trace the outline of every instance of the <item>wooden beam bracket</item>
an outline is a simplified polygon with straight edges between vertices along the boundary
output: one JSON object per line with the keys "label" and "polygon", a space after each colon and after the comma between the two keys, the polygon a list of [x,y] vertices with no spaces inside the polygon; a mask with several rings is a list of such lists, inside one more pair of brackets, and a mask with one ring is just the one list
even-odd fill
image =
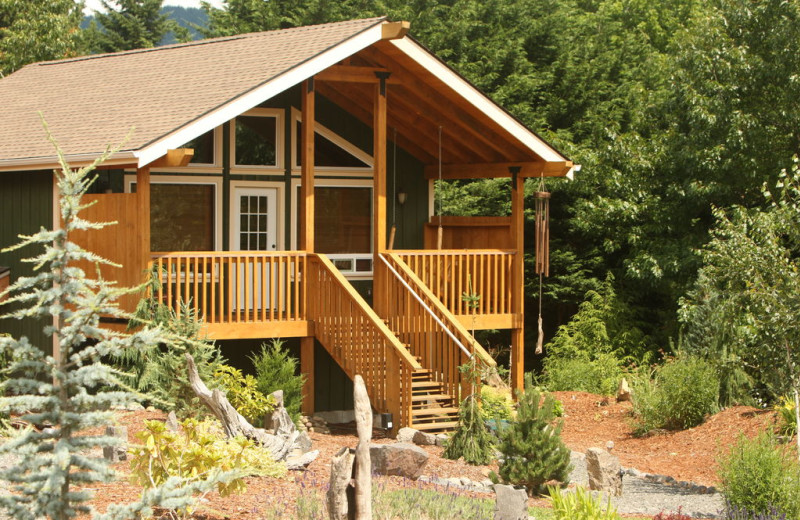
{"label": "wooden beam bracket", "polygon": [[406,21],[401,21],[397,22],[384,22],[382,25],[382,39],[385,40],[399,39],[404,37],[410,30],[410,22]]}
{"label": "wooden beam bracket", "polygon": [[181,148],[168,150],[166,154],[160,158],[152,162],[149,166],[152,167],[183,167],[188,165],[193,157],[194,153],[194,149],[190,148]]}

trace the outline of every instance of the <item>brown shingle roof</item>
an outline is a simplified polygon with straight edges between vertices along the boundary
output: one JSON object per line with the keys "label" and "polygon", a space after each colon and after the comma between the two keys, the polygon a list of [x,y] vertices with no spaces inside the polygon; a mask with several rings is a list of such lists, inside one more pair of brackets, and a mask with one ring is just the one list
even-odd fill
{"label": "brown shingle roof", "polygon": [[384,20],[375,18],[276,31],[248,34],[156,48],[93,56],[29,65],[0,81],[0,161],[54,156],[53,148],[47,141],[37,112],[41,111],[66,154],[96,154],[103,151],[107,144],[118,144],[132,127],[136,129],[123,150],[138,150],[211,111]]}

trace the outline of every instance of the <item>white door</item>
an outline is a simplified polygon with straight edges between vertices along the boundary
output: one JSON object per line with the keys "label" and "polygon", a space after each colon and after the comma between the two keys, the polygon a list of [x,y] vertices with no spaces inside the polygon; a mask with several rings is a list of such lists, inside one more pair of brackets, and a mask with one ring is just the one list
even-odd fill
{"label": "white door", "polygon": [[[277,188],[235,188],[233,215],[233,235],[231,239],[231,249],[243,251],[276,251],[278,246],[277,227]],[[269,268],[262,262],[249,261],[237,264],[247,268],[241,268],[236,285],[237,297],[233,299],[240,309],[260,309],[269,306],[270,280],[274,275],[270,277]]]}

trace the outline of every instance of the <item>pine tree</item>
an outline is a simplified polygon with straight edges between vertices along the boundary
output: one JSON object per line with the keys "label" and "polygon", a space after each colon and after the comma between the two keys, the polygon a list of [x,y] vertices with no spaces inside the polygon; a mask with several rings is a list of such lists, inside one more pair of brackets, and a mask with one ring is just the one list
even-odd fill
{"label": "pine tree", "polygon": [[[487,465],[493,460],[495,439],[487,427],[484,413],[479,401],[478,393],[472,393],[463,400],[459,409],[459,423],[456,430],[448,441],[442,456],[454,460],[463,457],[465,462],[475,465]],[[474,355],[472,360],[460,368],[474,390],[479,389],[482,369],[481,364]]]}
{"label": "pine tree", "polygon": [[[4,318],[35,317],[55,323],[44,331],[56,341],[52,356],[46,352],[49,348],[32,344],[25,338],[0,337],[0,353],[12,356],[9,371],[12,375],[3,385],[8,396],[0,398],[0,411],[19,413],[21,419],[35,425],[49,425],[43,429],[29,429],[0,446],[0,453],[14,453],[20,458],[17,464],[0,472],[0,477],[9,483],[12,495],[0,496],[0,509],[6,509],[11,517],[23,520],[45,519],[64,520],[91,511],[89,491],[74,488],[111,480],[114,473],[104,460],[91,455],[90,449],[114,444],[114,439],[99,435],[84,435],[85,430],[110,424],[110,406],[129,404],[136,397],[122,389],[120,374],[101,360],[125,349],[134,349],[169,340],[160,329],[146,326],[131,334],[111,331],[100,326],[100,315],[130,319],[115,303],[119,297],[135,289],[119,288],[99,277],[91,280],[76,264],[84,261],[97,266],[110,262],[82,248],[71,239],[75,231],[99,229],[109,224],[88,222],[78,215],[87,206],[80,201],[94,180],[91,171],[114,151],[109,149],[90,166],[75,170],[70,168],[45,123],[45,129],[58,154],[62,171],[55,171],[62,229],[50,231],[44,229],[30,236],[20,236],[21,242],[8,250],[31,246],[43,247],[43,252],[26,261],[35,263],[36,276],[19,278],[6,292],[19,307]],[[196,480],[183,488],[179,479],[171,479],[162,487],[147,491],[139,502],[126,506],[114,505],[101,518],[128,518],[151,514],[150,506],[158,503],[170,508],[184,508],[191,504],[191,493],[210,488],[214,482]]]}
{"label": "pine tree", "polygon": [[543,400],[541,393],[530,385],[530,374],[526,378],[526,392],[519,394],[519,405],[516,419],[502,435],[500,448],[503,458],[499,468],[499,474],[503,481],[518,485],[524,485],[530,494],[539,494],[544,491],[546,483],[550,481],[566,482],[570,471],[570,452],[564,444],[560,436],[562,424],[554,424],[555,414],[555,401],[551,394],[545,394]]}
{"label": "pine tree", "polygon": [[119,0],[115,3],[118,7],[105,0],[101,1],[106,12],[95,11],[94,15],[95,19],[87,31],[90,49],[94,52],[105,53],[152,47],[158,46],[166,35],[171,32],[175,34],[178,40],[185,41],[189,39],[188,31],[181,27],[162,12],[162,6],[163,0]]}

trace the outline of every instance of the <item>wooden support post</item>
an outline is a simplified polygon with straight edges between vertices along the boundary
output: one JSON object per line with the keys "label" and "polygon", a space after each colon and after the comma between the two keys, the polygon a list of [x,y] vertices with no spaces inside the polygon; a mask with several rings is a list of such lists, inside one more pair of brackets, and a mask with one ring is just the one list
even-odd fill
{"label": "wooden support post", "polygon": [[385,316],[387,301],[385,281],[386,271],[378,255],[386,250],[386,239],[387,208],[386,193],[387,189],[386,168],[387,113],[386,82],[389,73],[375,73],[380,80],[375,89],[373,128],[373,158],[374,162],[373,171],[374,184],[373,191],[373,246],[374,250],[373,267],[373,305],[377,313],[381,316]]}
{"label": "wooden support post", "polygon": [[151,230],[150,226],[151,202],[150,166],[146,166],[137,170],[136,188],[137,196],[137,212],[142,220],[140,230],[140,238],[142,245],[141,249],[143,256],[140,265],[147,266],[150,260],[151,244]]}
{"label": "wooden support post", "polygon": [[363,379],[359,374],[354,377],[354,407],[358,438],[355,457],[355,520],[372,520],[372,493],[370,443],[372,435],[373,420],[370,400]]}
{"label": "wooden support post", "polygon": [[301,177],[301,192],[300,203],[301,211],[300,234],[300,249],[309,252],[314,252],[314,220],[315,210],[314,187],[314,148],[315,126],[315,105],[314,82],[313,77],[303,82],[302,107],[302,115],[301,160],[302,164]]}
{"label": "wooden support post", "polygon": [[303,389],[302,412],[310,417],[315,412],[314,393],[314,388],[315,380],[314,376],[315,370],[315,359],[314,357],[315,343],[314,337],[302,337],[300,341],[301,350],[300,355],[301,373],[306,377]]}
{"label": "wooden support post", "polygon": [[512,176],[512,189],[511,193],[512,201],[511,231],[514,253],[511,276],[512,288],[512,313],[516,316],[515,327],[512,331],[511,360],[511,385],[513,390],[524,390],[524,330],[521,317],[524,311],[524,178],[517,167],[510,168]]}

